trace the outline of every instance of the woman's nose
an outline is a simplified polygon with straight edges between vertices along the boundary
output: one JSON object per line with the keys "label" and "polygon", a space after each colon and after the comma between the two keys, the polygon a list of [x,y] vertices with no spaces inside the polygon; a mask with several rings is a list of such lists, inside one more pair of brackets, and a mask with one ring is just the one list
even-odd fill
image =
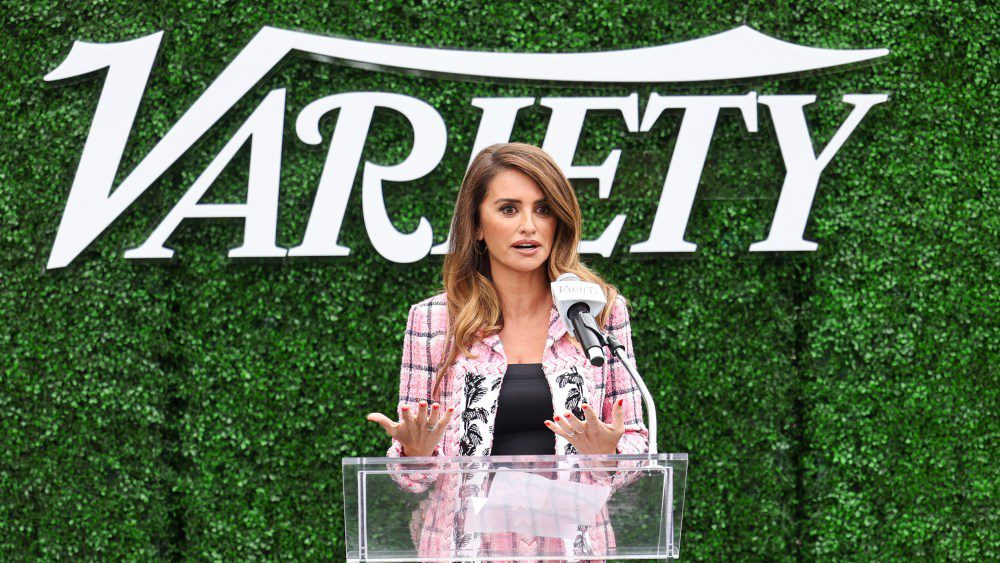
{"label": "woman's nose", "polygon": [[530,213],[522,215],[524,218],[522,220],[519,231],[523,233],[535,233],[535,227]]}

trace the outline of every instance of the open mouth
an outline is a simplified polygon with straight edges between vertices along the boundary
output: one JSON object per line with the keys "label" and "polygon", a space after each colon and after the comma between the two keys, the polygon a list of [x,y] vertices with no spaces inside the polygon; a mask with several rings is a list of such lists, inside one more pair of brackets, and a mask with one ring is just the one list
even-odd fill
{"label": "open mouth", "polygon": [[511,245],[518,254],[524,257],[532,257],[540,253],[541,245],[536,243],[519,243],[517,244]]}

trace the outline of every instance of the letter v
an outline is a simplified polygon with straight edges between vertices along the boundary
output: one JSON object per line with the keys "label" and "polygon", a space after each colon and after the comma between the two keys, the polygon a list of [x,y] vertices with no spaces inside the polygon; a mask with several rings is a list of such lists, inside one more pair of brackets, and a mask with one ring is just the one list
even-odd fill
{"label": "letter v", "polygon": [[107,76],[47,265],[48,269],[66,267],[269,71],[293,48],[299,46],[308,52],[312,47],[302,35],[264,26],[112,193],[114,179],[163,35],[162,31],[127,42],[100,44],[76,41],[66,59],[44,78],[48,82],[72,78],[107,68]]}

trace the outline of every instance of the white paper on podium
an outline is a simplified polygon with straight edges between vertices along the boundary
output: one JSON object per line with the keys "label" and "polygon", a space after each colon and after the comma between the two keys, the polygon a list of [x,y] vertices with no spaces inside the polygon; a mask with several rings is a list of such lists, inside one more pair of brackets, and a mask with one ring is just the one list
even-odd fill
{"label": "white paper on podium", "polygon": [[611,494],[611,487],[566,481],[552,480],[534,474],[511,470],[498,470],[494,476],[487,498],[471,498],[465,521],[465,531],[483,533],[515,532],[533,537],[569,538],[575,535],[578,526],[591,525]]}

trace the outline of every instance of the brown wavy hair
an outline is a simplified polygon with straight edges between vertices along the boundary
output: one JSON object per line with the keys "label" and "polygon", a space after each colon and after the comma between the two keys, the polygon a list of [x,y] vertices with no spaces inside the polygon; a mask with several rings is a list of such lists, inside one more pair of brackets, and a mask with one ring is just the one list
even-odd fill
{"label": "brown wavy hair", "polygon": [[[476,241],[476,235],[480,225],[479,208],[486,196],[491,182],[503,170],[516,170],[530,177],[542,191],[552,214],[557,220],[553,245],[546,263],[549,280],[553,281],[565,273],[574,273],[583,280],[600,284],[611,305],[619,292],[579,260],[578,248],[581,238],[582,217],[577,197],[569,181],[551,156],[536,146],[515,142],[495,144],[480,151],[471,162],[462,183],[450,227],[450,248],[443,265],[443,283],[447,298],[448,325],[446,338],[447,352],[437,371],[433,394],[437,396],[439,387],[448,369],[460,354],[473,359],[471,349],[477,340],[499,332],[503,326],[500,300],[491,276],[489,258],[484,241]],[[609,305],[603,309],[597,319],[600,326],[605,326],[611,309]]]}

